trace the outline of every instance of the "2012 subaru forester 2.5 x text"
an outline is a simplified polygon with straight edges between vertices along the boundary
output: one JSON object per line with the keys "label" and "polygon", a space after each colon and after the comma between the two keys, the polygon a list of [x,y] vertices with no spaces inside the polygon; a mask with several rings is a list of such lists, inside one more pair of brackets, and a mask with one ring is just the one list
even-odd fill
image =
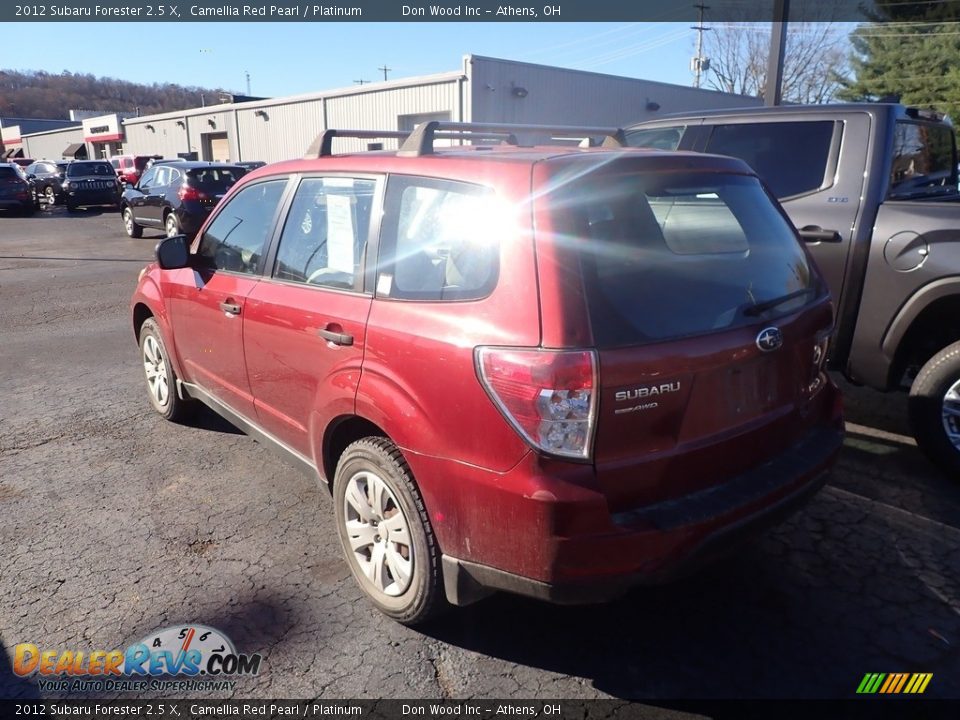
{"label": "2012 subaru forester 2.5 x text", "polygon": [[[330,485],[338,531],[350,568],[363,592],[386,614],[409,625],[424,621],[446,600],[462,606],[499,589],[563,603],[613,598],[631,585],[665,579],[794,508],[821,486],[843,440],[840,394],[822,370],[833,315],[826,287],[782,211],[745,163],[731,158],[627,149],[618,129],[429,123],[412,133],[326,130],[303,160],[272,164],[243,178],[220,203],[190,246],[182,236],[165,239],[140,278],[131,306],[151,403],[166,419],[181,420],[198,399]],[[400,150],[333,154],[331,144],[373,137],[400,142]],[[435,149],[436,138],[466,144]]]}

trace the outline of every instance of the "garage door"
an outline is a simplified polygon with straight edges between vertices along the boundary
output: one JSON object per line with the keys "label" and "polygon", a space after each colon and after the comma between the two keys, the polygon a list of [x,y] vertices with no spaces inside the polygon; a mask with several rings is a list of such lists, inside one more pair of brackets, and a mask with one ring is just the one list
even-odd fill
{"label": "garage door", "polygon": [[226,133],[218,133],[208,135],[209,145],[209,160],[216,161],[224,162],[230,160],[230,150],[229,141]]}

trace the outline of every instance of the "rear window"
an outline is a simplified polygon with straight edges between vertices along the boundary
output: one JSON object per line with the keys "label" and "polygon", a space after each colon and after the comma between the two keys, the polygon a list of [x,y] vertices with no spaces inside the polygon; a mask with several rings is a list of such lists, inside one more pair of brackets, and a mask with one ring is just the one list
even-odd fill
{"label": "rear window", "polygon": [[953,129],[947,125],[898,121],[895,127],[893,156],[888,197],[894,199],[940,192],[955,192],[957,183]]}
{"label": "rear window", "polygon": [[188,171],[189,185],[207,193],[215,194],[224,193],[238,181],[245,173],[244,169],[237,167],[222,168],[212,167],[192,169]]}
{"label": "rear window", "polygon": [[14,168],[10,167],[0,167],[0,180],[10,180],[19,179],[20,177],[17,173]]}
{"label": "rear window", "polygon": [[799,308],[820,294],[819,283],[791,227],[779,212],[755,177],[725,174],[659,173],[615,174],[606,171],[567,187],[557,207],[554,219],[565,247],[572,248],[583,275],[594,340],[599,347],[635,345],[724,330],[771,319]]}
{"label": "rear window", "polygon": [[102,176],[115,177],[115,172],[109,162],[73,162],[68,165],[66,173],[68,177],[95,176]]}

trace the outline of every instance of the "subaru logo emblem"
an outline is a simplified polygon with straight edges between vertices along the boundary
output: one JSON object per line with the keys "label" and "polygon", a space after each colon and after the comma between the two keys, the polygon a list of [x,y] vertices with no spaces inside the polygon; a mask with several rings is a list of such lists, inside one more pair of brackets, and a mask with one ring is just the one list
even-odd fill
{"label": "subaru logo emblem", "polygon": [[774,351],[782,346],[783,342],[783,337],[781,331],[776,327],[767,327],[760,332],[756,339],[756,345],[761,351],[768,352]]}

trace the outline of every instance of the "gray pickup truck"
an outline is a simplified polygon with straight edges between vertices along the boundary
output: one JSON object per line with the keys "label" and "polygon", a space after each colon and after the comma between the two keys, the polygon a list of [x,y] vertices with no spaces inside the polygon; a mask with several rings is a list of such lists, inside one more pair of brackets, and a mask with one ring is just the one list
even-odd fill
{"label": "gray pickup truck", "polygon": [[960,195],[958,191],[957,150],[953,127],[936,114],[892,104],[847,104],[726,110],[693,115],[676,115],[634,126],[626,132],[629,145],[720,154],[744,159],[759,174],[790,216],[826,279],[836,303],[837,325],[830,352],[829,363],[852,381],[883,391],[910,389],[909,418],[919,447],[953,478],[960,479]]}

